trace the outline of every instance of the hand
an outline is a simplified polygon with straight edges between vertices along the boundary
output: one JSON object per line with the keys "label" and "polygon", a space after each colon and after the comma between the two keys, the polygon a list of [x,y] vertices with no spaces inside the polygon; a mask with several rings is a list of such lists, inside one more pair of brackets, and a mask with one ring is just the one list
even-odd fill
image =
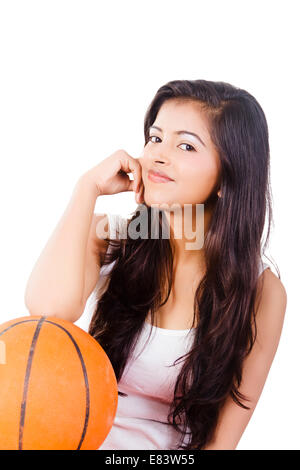
{"label": "hand", "polygon": [[[144,189],[142,177],[142,168],[139,159],[131,157],[125,150],[117,150],[117,151],[86,172],[83,176],[84,178],[88,178],[92,185],[96,187],[97,196],[104,195],[110,195],[126,191],[135,191],[136,193],[135,199],[137,203],[142,203],[144,200],[143,196],[144,192]],[[128,173],[133,173],[133,180],[129,179]]]}

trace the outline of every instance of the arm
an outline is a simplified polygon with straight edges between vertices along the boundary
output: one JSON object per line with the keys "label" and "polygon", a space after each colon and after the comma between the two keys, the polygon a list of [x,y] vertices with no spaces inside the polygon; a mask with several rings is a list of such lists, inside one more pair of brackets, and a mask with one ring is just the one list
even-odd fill
{"label": "arm", "polygon": [[[115,194],[126,191],[138,191],[141,195],[143,190],[141,165],[138,160],[132,157],[124,150],[118,150],[82,175],[77,182],[70,201],[57,227],[45,247],[35,265],[27,283],[25,294],[25,304],[31,315],[53,315],[74,322],[80,317],[83,311],[87,298],[95,286],[100,268],[98,255],[103,249],[103,253],[108,247],[106,241],[101,239],[101,228],[100,235],[95,233],[96,227],[101,219],[105,218],[106,214],[94,215],[94,209],[97,196]],[[133,182],[126,173],[134,173],[134,178]]]}
{"label": "arm", "polygon": [[261,301],[258,309],[256,318],[257,328],[257,337],[251,352],[247,357],[244,363],[242,376],[242,380],[239,391],[247,396],[252,401],[243,403],[251,409],[246,410],[236,404],[229,395],[220,413],[214,437],[212,441],[202,450],[234,450],[238,443],[253,413],[262,391],[276,352],[281,334],[286,309],[287,299],[285,288],[277,276],[273,274],[270,269],[266,269],[262,276],[264,276],[264,283]]}
{"label": "arm", "polygon": [[[81,177],[75,187],[70,201],[61,219],[34,266],[26,286],[25,297],[25,303],[31,315],[52,315],[76,322],[82,312],[82,305],[84,294],[90,290],[91,281],[86,279],[86,265],[92,266],[91,256],[95,257],[93,244],[91,240],[91,226],[93,227],[94,208],[97,197],[94,187],[87,178]],[[101,267],[93,267],[94,271]],[[91,255],[87,254],[87,248]]]}

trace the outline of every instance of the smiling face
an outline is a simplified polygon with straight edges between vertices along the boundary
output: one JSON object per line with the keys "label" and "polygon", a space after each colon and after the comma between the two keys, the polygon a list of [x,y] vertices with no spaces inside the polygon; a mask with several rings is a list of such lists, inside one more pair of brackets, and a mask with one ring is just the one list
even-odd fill
{"label": "smiling face", "polygon": [[[144,200],[147,206],[165,204],[171,205],[175,203],[183,207],[184,204],[197,204],[204,203],[212,194],[217,192],[220,172],[220,162],[218,154],[210,138],[207,119],[200,103],[176,98],[172,98],[163,103],[156,117],[155,121],[149,129],[149,138],[139,159],[142,169],[142,176],[144,188]],[[174,180],[166,183],[149,179],[148,170],[162,172]],[[177,133],[184,130],[195,135]]]}

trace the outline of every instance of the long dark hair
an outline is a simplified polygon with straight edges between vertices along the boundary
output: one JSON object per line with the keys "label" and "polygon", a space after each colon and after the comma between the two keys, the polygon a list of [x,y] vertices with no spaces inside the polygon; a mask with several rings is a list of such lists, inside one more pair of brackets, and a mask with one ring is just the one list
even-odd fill
{"label": "long dark hair", "polygon": [[[219,154],[221,165],[221,198],[216,197],[212,218],[204,240],[206,271],[197,288],[194,305],[194,325],[196,317],[198,322],[192,347],[188,353],[177,360],[185,359],[175,386],[168,421],[181,434],[179,449],[202,449],[212,440],[220,410],[229,394],[236,404],[246,409],[251,409],[241,400],[250,401],[238,389],[241,382],[243,361],[250,352],[257,335],[255,317],[263,284],[258,281],[259,264],[268,244],[271,225],[273,221],[271,200],[268,127],[263,110],[255,98],[246,91],[227,83],[202,80],[173,80],[159,88],[147,110],[144,122],[145,146],[148,140],[149,130],[162,104],[170,98],[190,99],[201,103],[208,119],[211,138]],[[111,272],[107,289],[98,302],[88,331],[101,345],[110,359],[119,383],[130,354],[135,346],[149,311],[153,323],[155,311],[167,301],[171,290],[173,271],[173,252],[169,238],[152,238],[148,233],[148,237],[133,239],[129,236],[116,240],[109,239],[112,250],[101,259],[101,265],[116,261]],[[153,220],[150,213],[153,209],[144,204],[137,207],[127,226],[146,208],[150,227]],[[268,219],[266,238],[262,246],[262,241],[267,215]],[[187,446],[182,445],[186,433],[190,436]],[[161,212],[158,221],[161,228],[163,221]],[[161,289],[163,284],[167,286],[166,291]]]}

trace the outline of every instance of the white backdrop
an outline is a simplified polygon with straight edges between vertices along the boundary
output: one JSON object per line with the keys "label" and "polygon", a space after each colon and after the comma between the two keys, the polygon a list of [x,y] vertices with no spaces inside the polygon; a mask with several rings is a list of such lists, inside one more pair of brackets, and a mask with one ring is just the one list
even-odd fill
{"label": "white backdrop", "polygon": [[[280,343],[259,403],[238,445],[238,449],[299,449],[299,377],[298,373],[300,314],[298,298],[299,266],[298,234],[299,228],[297,205],[299,201],[299,72],[297,68],[299,38],[296,9],[298,1],[228,1],[173,0],[131,1],[1,0],[0,5],[0,144],[1,166],[0,178],[1,216],[1,300],[0,323],[29,314],[24,304],[25,285],[35,262],[63,213],[79,176],[118,149],[123,148],[134,157],[138,157],[143,147],[143,121],[145,112],[157,89],[168,81],[176,79],[203,79],[228,82],[245,89],[255,96],[266,113],[270,135],[273,206],[275,223],[268,251],[279,267],[282,281],[288,294],[288,306]],[[128,214],[136,208],[133,192],[98,198],[95,211]]]}

